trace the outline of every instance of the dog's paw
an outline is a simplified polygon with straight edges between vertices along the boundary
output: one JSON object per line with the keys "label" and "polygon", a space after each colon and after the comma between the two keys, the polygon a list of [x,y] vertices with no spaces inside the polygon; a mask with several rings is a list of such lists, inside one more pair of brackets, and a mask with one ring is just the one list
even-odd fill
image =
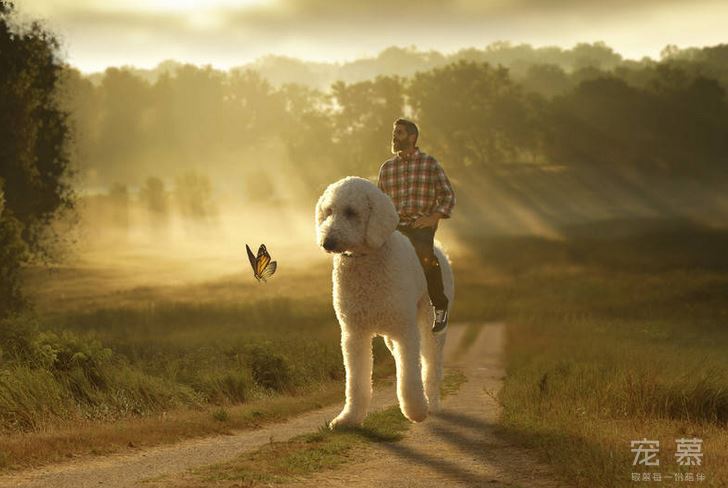
{"label": "dog's paw", "polygon": [[349,413],[342,412],[335,418],[329,422],[329,429],[333,430],[344,427],[356,427],[361,426],[362,420],[357,418]]}
{"label": "dog's paw", "polygon": [[422,422],[428,417],[428,405],[424,397],[424,396],[416,401],[411,400],[400,405],[401,413],[409,420],[413,422]]}

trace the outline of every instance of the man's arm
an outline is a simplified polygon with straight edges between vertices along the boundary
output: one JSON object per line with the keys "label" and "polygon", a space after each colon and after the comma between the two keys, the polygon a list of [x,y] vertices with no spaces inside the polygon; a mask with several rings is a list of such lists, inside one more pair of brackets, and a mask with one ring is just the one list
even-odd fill
{"label": "man's arm", "polygon": [[385,184],[384,183],[385,176],[384,174],[384,170],[386,165],[385,161],[380,167],[377,180],[377,185],[380,190],[385,193],[387,193]]}
{"label": "man's arm", "polygon": [[442,214],[442,218],[450,218],[452,210],[456,202],[454,190],[444,170],[438,162],[434,159],[433,164],[433,168],[436,185],[436,198],[439,205],[434,209],[436,213]]}
{"label": "man's arm", "polygon": [[455,204],[455,195],[452,186],[443,169],[433,157],[431,170],[433,173],[433,178],[436,188],[436,195],[437,205],[431,215],[423,216],[417,219],[413,224],[414,228],[432,227],[436,226],[439,220],[443,218],[450,218],[452,209]]}

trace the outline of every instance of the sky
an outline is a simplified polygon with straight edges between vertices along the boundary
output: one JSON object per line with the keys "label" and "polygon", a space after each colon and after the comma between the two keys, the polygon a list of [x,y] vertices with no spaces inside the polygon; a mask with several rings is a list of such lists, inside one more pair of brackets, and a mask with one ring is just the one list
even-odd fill
{"label": "sky", "polygon": [[728,1],[720,0],[421,0],[414,1],[347,0],[20,0],[15,3],[24,18],[41,18],[61,38],[65,60],[85,72],[101,71],[110,66],[130,65],[151,68],[168,59],[225,69],[251,62],[267,54],[284,55],[312,61],[345,61],[374,56],[387,47],[400,46],[451,53],[466,47],[483,48],[494,42],[528,43],[536,47],[553,45],[568,48],[580,42],[603,41],[626,58],[637,59],[647,56],[657,59],[661,50],[670,43],[683,47],[714,45],[727,42]]}

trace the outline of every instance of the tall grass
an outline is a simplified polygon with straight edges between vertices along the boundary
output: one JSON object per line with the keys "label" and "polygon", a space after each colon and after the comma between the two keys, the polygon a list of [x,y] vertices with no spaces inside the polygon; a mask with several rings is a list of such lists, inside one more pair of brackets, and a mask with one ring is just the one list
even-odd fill
{"label": "tall grass", "polygon": [[[62,313],[12,317],[0,323],[0,429],[6,432],[39,430],[78,419],[108,421],[133,416],[144,416],[181,407],[199,408],[208,405],[237,404],[281,393],[296,394],[314,385],[344,378],[339,341],[339,330],[330,304],[323,299],[316,301],[278,297],[245,303],[159,300],[135,305],[125,301],[119,305],[107,302],[102,307]],[[375,347],[379,374],[391,370],[383,345],[376,342]]]}
{"label": "tall grass", "polygon": [[461,306],[464,292],[469,305],[462,313],[508,321],[507,376],[502,392],[504,432],[524,443],[537,447],[545,459],[550,460],[569,482],[582,486],[628,486],[632,471],[647,471],[642,467],[633,467],[630,440],[655,437],[662,441],[662,474],[686,470],[674,463],[675,439],[691,436],[703,438],[709,465],[691,472],[704,472],[708,486],[719,486],[728,479],[728,359],[728,260],[724,251],[728,233],[680,226],[667,226],[640,233],[613,235],[607,223],[598,238],[593,232],[574,232],[563,241],[517,238],[481,242],[480,255],[485,271],[460,273],[471,281],[461,287]]}

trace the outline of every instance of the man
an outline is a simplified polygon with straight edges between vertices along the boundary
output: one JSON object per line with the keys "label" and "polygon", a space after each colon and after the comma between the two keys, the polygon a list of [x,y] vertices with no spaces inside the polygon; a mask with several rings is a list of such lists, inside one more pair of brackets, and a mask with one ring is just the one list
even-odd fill
{"label": "man", "polygon": [[400,118],[394,122],[392,136],[392,153],[396,155],[381,166],[378,179],[378,187],[391,198],[399,214],[400,220],[398,230],[408,237],[413,244],[426,276],[430,300],[435,310],[435,317],[432,331],[436,334],[446,330],[448,319],[448,300],[444,293],[442,277],[439,262],[434,253],[434,235],[440,219],[449,218],[455,203],[455,196],[451,185],[443,169],[435,158],[420,151],[416,144],[419,133],[417,126],[412,121]]}

